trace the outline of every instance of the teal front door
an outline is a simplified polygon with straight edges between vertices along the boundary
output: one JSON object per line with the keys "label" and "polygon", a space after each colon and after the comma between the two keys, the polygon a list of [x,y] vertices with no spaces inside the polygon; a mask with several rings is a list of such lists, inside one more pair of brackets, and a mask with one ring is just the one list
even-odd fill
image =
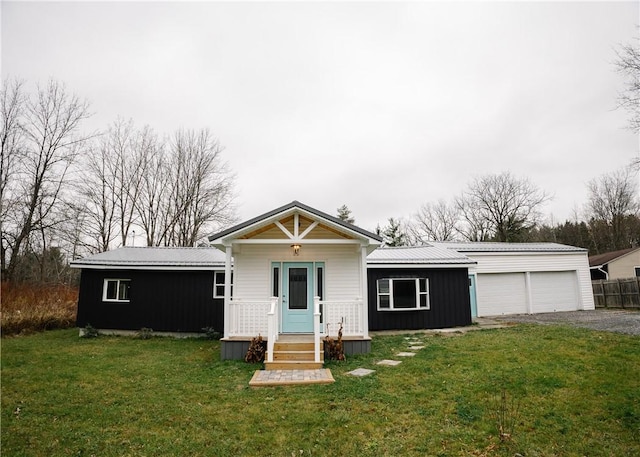
{"label": "teal front door", "polygon": [[313,264],[300,262],[283,263],[282,288],[282,333],[313,333]]}

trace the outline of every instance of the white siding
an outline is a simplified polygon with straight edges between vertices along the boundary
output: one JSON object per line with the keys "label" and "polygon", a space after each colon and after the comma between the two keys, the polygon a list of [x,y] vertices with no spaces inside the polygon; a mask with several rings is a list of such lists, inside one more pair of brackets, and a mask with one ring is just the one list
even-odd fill
{"label": "white siding", "polygon": [[271,262],[325,262],[325,286],[326,300],[354,300],[362,297],[360,264],[361,266],[360,252],[355,245],[302,245],[299,256],[293,256],[291,247],[280,245],[264,245],[243,245],[234,255],[234,298],[240,300],[267,300],[271,295]]}
{"label": "white siding", "polygon": [[532,313],[564,311],[570,311],[579,309],[579,301],[577,283],[577,276],[575,271],[570,271],[566,272],[535,272],[530,275],[532,306]]}
{"label": "white siding", "polygon": [[[509,253],[478,253],[470,252],[464,254],[479,263],[469,271],[478,273],[478,315],[483,316],[518,313],[537,312],[545,312],[542,310],[568,310],[595,309],[587,256],[587,252],[557,253],[542,252],[538,253],[519,252]],[[507,303],[507,298],[500,299],[501,287],[516,287],[512,285],[501,286],[498,275],[494,275],[483,285],[481,279],[489,273],[493,274],[500,273],[521,274],[523,283],[527,286],[526,273],[530,273],[530,291],[525,290],[524,299],[520,291],[512,289],[510,293],[516,294],[513,298],[523,301],[516,305]],[[572,300],[568,279],[569,275],[574,278],[575,296]],[[496,292],[482,291],[488,287],[496,287]],[[544,272],[557,272],[557,275],[537,275]],[[545,294],[557,294],[557,298],[545,298]],[[546,278],[548,285],[543,285]],[[505,306],[504,310],[498,307]],[[512,276],[507,280],[512,281]]]}
{"label": "white siding", "polygon": [[527,293],[525,277],[525,273],[486,273],[477,275],[477,304],[478,316],[488,316],[508,314],[516,314],[527,313]]}

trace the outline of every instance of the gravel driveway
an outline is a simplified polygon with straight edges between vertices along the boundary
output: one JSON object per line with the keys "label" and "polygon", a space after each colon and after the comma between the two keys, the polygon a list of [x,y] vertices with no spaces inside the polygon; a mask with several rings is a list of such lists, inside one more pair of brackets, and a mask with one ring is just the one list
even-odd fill
{"label": "gravel driveway", "polygon": [[636,335],[640,335],[640,311],[614,310],[596,309],[598,310],[563,312],[534,314],[532,315],[513,315],[492,317],[497,321],[502,322],[535,323],[547,325],[552,324],[565,324],[597,330],[615,332]]}

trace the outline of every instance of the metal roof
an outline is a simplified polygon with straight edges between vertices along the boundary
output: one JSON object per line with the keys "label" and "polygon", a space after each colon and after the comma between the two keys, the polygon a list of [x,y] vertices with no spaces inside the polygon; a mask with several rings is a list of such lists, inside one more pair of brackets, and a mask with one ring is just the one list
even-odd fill
{"label": "metal roof", "polygon": [[225,254],[214,248],[186,248],[164,247],[124,247],[104,252],[81,259],[75,260],[69,264],[74,268],[123,268],[166,269],[170,267],[176,267],[182,269],[207,269],[224,266],[225,262]]}
{"label": "metal roof", "polygon": [[346,222],[338,218],[296,201],[292,202],[244,222],[218,233],[210,235],[207,239],[211,242],[221,239],[231,234],[242,230],[253,225],[269,219],[280,214],[291,210],[297,208],[321,218],[327,220],[352,232],[355,232],[362,236],[381,242],[382,238],[378,235]]}
{"label": "metal roof", "polygon": [[477,262],[454,250],[447,249],[436,245],[429,244],[429,245],[410,247],[388,247],[380,248],[370,254],[367,258],[367,264],[397,264],[454,265],[472,265]]}
{"label": "metal roof", "polygon": [[508,253],[531,252],[539,252],[543,253],[548,252],[562,253],[563,252],[585,252],[588,250],[583,248],[555,243],[520,243],[498,242],[430,242],[431,244],[462,253]]}
{"label": "metal roof", "polygon": [[[432,242],[423,246],[407,247],[385,247],[379,248],[368,255],[366,264],[373,265],[412,264],[417,265],[472,265],[477,263],[463,253],[486,253],[557,252],[585,252],[586,249],[554,243],[480,243]],[[225,254],[217,249],[213,248],[135,247],[125,247],[72,261],[71,266],[75,268],[116,269],[211,269],[223,267],[225,263]]]}

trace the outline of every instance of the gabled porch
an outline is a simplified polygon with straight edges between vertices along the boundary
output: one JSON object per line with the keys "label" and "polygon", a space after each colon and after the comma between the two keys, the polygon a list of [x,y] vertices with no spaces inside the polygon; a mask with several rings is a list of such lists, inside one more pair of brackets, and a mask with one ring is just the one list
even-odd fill
{"label": "gabled porch", "polygon": [[[335,338],[342,324],[346,354],[369,351],[366,256],[380,244],[380,237],[295,201],[289,204],[211,237],[212,244],[226,253],[224,314],[225,318],[222,358],[242,358],[251,338],[261,335],[268,342],[267,367],[302,365],[302,363],[287,363],[282,359],[296,357],[301,362],[317,365],[322,364],[322,340],[327,334]],[[306,346],[288,347],[282,343],[283,335],[295,335]],[[233,258],[233,282],[231,266]]]}

